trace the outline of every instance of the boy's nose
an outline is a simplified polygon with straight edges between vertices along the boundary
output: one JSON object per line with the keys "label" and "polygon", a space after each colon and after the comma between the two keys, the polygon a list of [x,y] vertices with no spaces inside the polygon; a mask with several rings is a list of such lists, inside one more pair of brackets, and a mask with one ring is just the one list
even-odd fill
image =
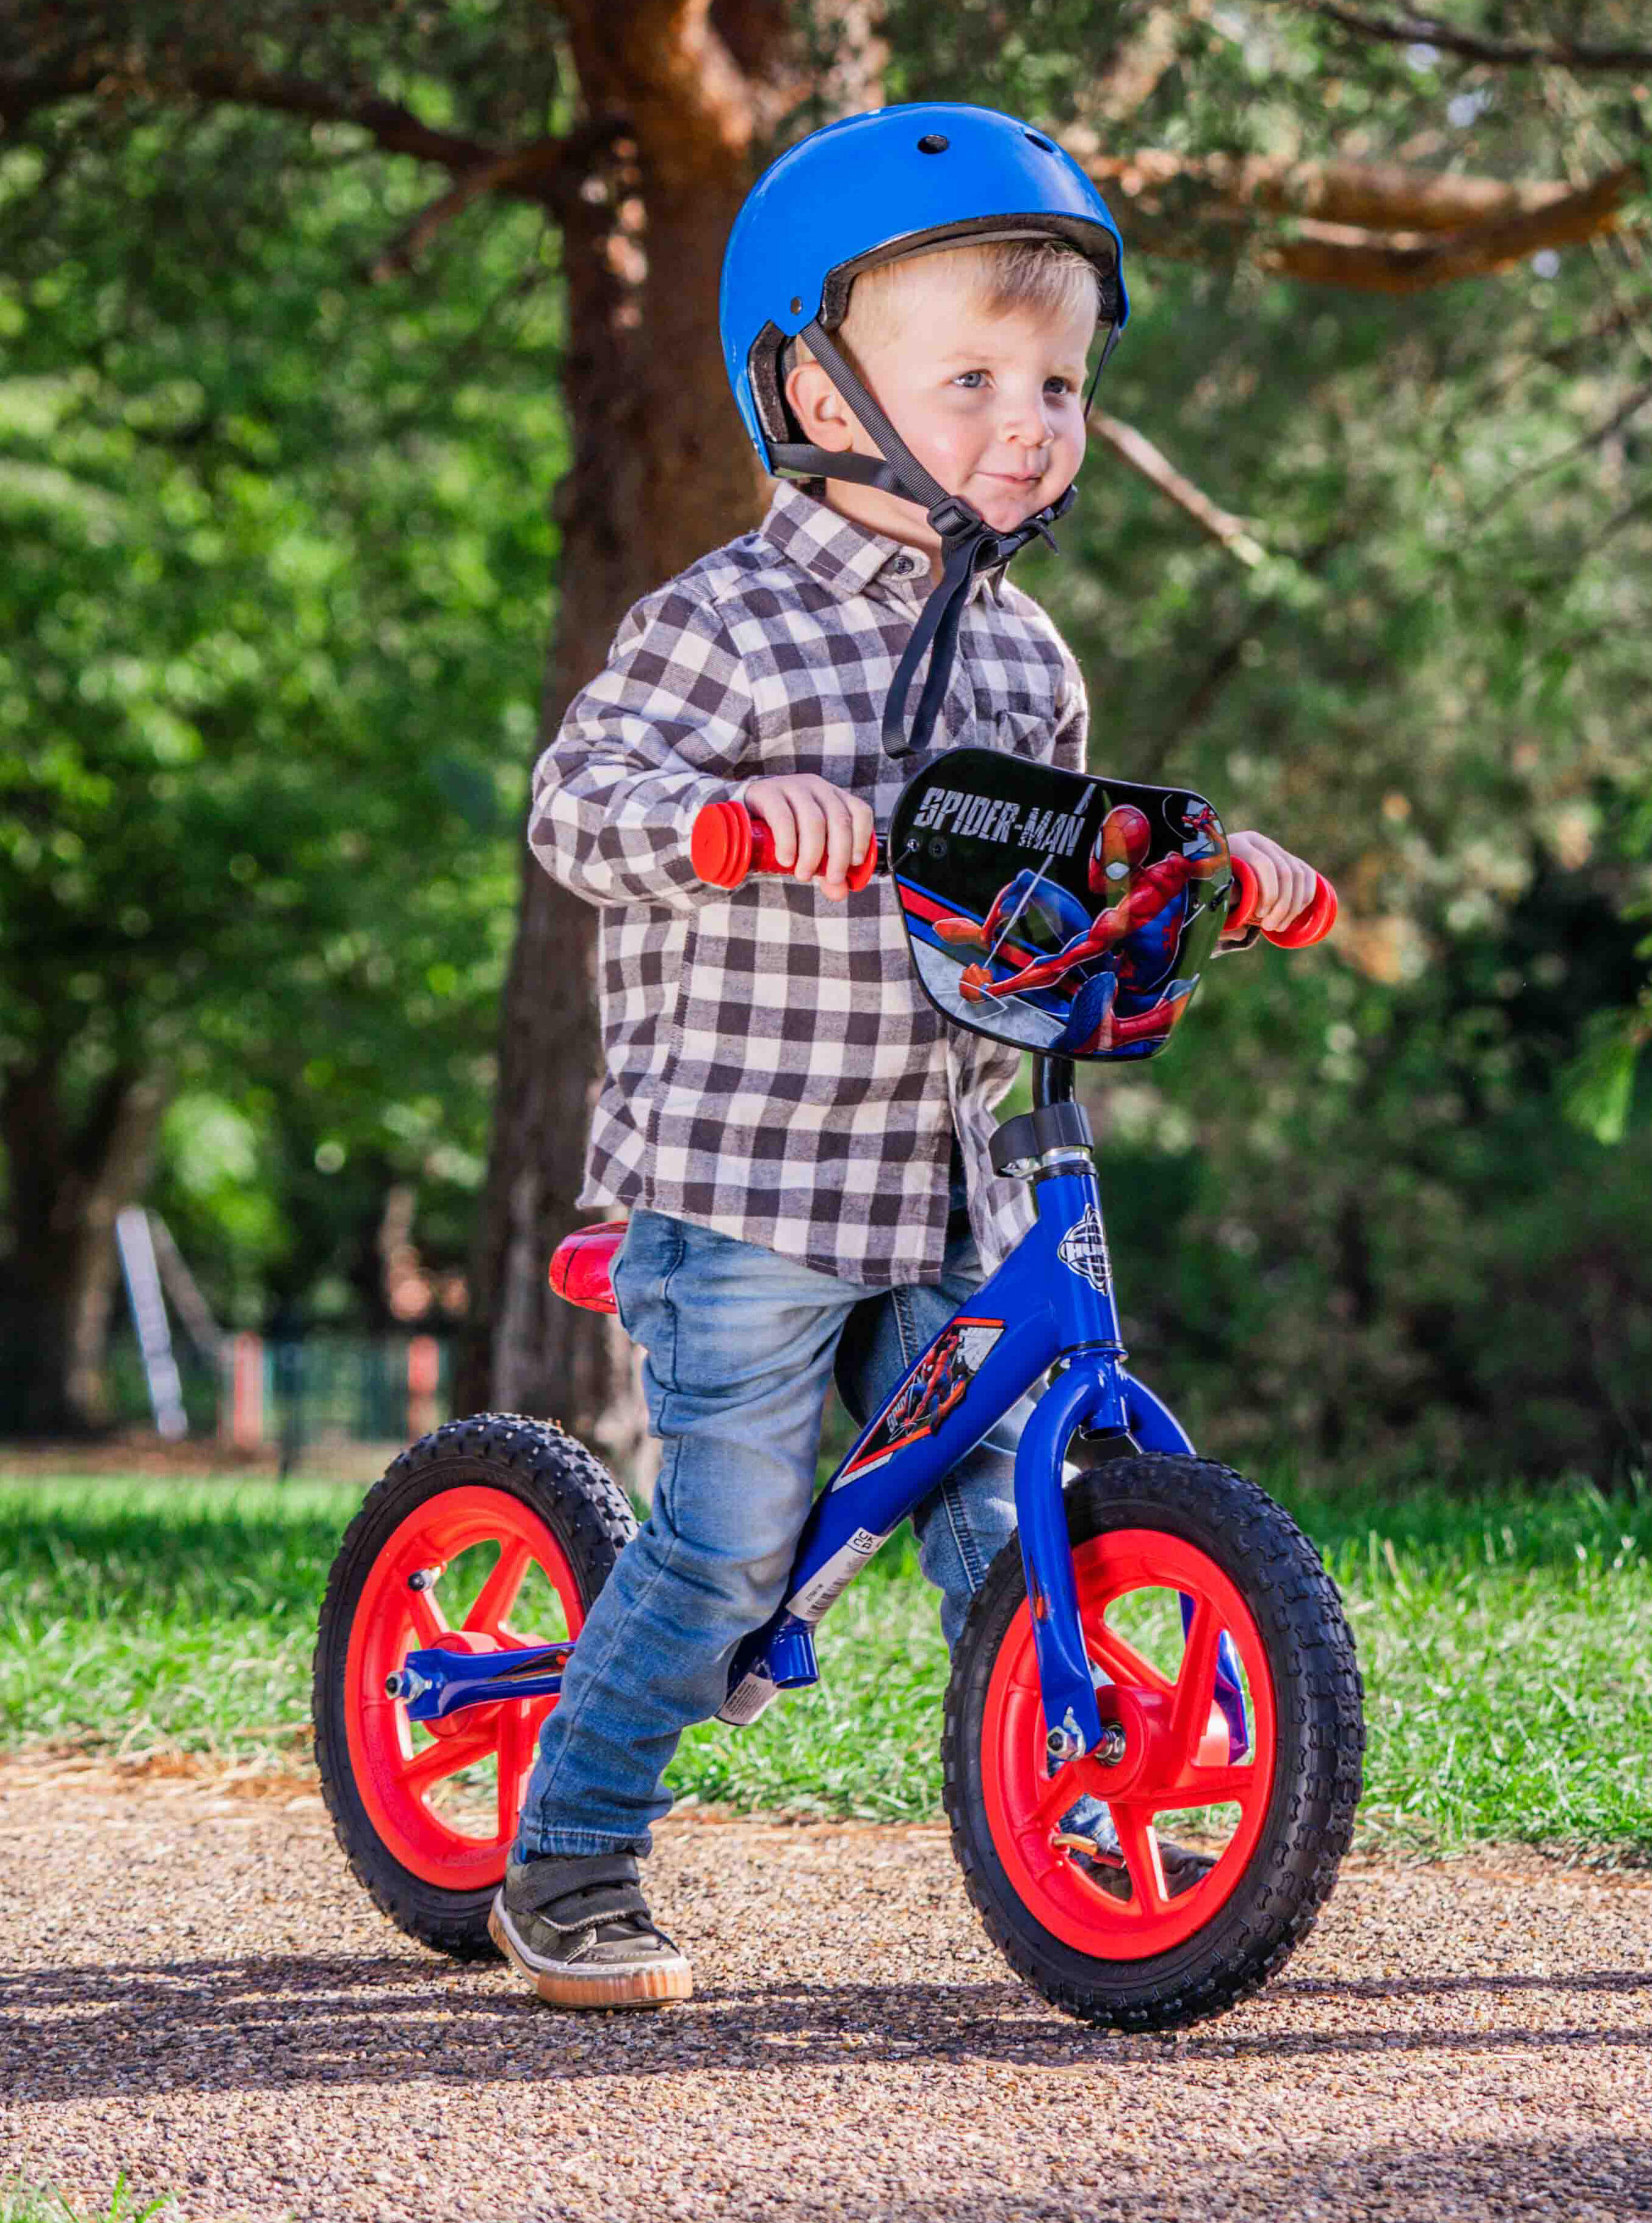
{"label": "boy's nose", "polygon": [[1053,444],[1053,428],[1042,401],[1022,403],[1014,406],[1000,425],[1000,435],[1008,444],[1031,449],[1047,449]]}

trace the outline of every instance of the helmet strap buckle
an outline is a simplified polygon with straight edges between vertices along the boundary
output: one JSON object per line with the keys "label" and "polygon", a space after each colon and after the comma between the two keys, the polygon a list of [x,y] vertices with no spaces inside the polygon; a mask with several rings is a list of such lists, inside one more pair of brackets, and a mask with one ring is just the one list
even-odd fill
{"label": "helmet strap buckle", "polygon": [[927,521],[944,543],[955,542],[983,528],[985,521],[971,505],[955,495],[947,494],[927,511]]}

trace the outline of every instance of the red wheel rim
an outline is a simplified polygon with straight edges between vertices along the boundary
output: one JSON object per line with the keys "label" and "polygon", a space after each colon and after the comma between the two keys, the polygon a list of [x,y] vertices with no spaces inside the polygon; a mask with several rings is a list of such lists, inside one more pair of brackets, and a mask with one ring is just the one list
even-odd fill
{"label": "red wheel rim", "polygon": [[[1075,1549],[1075,1565],[1087,1653],[1110,1687],[1098,1691],[1103,1710],[1126,1727],[1126,1759],[1115,1767],[1088,1757],[1047,1775],[1044,1723],[1030,1611],[1024,1602],[1002,1640],[987,1689],[982,1729],[982,1779],[990,1837],[1014,1893],[1045,1930],[1088,1956],[1111,1960],[1143,1960],[1180,1944],[1210,1920],[1236,1888],[1262,1832],[1276,1775],[1277,1725],[1272,1682],[1258,1627],[1233,1583],[1208,1555],[1182,1538],[1140,1528],[1100,1535]],[[1214,1868],[1174,1899],[1166,1892],[1153,1821],[1205,1805],[1239,1807],[1239,1819]],[[1178,1590],[1195,1603],[1176,1675],[1163,1673],[1105,1620],[1107,1609],[1130,1591]],[[1111,1897],[1056,1839],[1064,1814],[1085,1793],[1107,1801],[1135,1886],[1128,1902]],[[1225,1628],[1238,1650],[1247,1685],[1250,1746],[1238,1763],[1228,1759],[1226,1723],[1214,1705],[1218,1641]]]}
{"label": "red wheel rim", "polygon": [[[556,1697],[470,1709],[431,1728],[432,1741],[417,1749],[403,1703],[385,1696],[385,1678],[400,1668],[409,1649],[445,1646],[466,1652],[520,1649],[534,1637],[512,1627],[510,1617],[530,1567],[539,1568],[559,1599],[570,1637],[578,1634],[583,1611],[570,1563],[545,1522],[521,1499],[485,1485],[464,1485],[441,1492],[408,1515],[390,1537],[369,1571],[353,1620],[345,1666],[345,1719],[351,1771],[368,1816],[388,1851],[410,1873],[442,1889],[469,1892],[495,1886],[502,1878],[540,1728]],[[438,1812],[431,1795],[454,1774],[491,1758],[497,1761],[493,1827],[465,1828],[462,1817]],[[492,1540],[501,1546],[498,1559],[457,1628],[450,1628],[439,1600],[441,1574],[462,1552]],[[410,1590],[409,1578],[422,1569],[437,1577],[430,1588]]]}

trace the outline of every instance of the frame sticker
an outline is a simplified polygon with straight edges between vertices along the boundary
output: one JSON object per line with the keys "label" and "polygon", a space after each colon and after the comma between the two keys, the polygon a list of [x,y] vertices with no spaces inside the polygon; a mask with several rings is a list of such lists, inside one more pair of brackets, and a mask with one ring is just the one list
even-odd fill
{"label": "frame sticker", "polygon": [[785,1602],[785,1610],[813,1627],[887,1539],[887,1533],[879,1535],[861,1526],[817,1571],[811,1579]]}
{"label": "frame sticker", "polygon": [[1102,1294],[1109,1294],[1112,1286],[1111,1263],[1103,1224],[1094,1201],[1090,1202],[1082,1215],[1069,1229],[1057,1245],[1056,1256],[1062,1263]]}
{"label": "frame sticker", "polygon": [[832,1485],[835,1489],[881,1465],[908,1445],[936,1431],[962,1401],[968,1385],[1004,1332],[1004,1321],[960,1316],[951,1322],[904,1380],[872,1427],[860,1450],[848,1462]]}

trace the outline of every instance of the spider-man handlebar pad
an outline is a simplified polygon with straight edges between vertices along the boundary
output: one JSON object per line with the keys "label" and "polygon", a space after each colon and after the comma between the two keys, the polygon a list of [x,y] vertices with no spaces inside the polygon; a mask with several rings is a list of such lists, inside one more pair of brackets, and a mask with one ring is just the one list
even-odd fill
{"label": "spider-man handlebar pad", "polygon": [[[741,803],[732,800],[704,805],[696,818],[690,836],[690,858],[698,877],[709,885],[725,889],[736,888],[752,873],[791,876],[792,868],[778,863],[772,829],[763,822],[753,819]],[[874,834],[860,864],[851,866],[846,877],[849,891],[858,892],[868,884],[877,866],[878,847]]]}
{"label": "spider-man handlebar pad", "polygon": [[[1315,874],[1315,893],[1309,904],[1284,928],[1264,932],[1264,938],[1280,948],[1298,949],[1321,941],[1329,935],[1339,914],[1334,888],[1321,875]],[[1233,934],[1241,931],[1249,924],[1259,900],[1259,886],[1255,873],[1248,865],[1237,858],[1231,860],[1235,884],[1226,932]]]}

